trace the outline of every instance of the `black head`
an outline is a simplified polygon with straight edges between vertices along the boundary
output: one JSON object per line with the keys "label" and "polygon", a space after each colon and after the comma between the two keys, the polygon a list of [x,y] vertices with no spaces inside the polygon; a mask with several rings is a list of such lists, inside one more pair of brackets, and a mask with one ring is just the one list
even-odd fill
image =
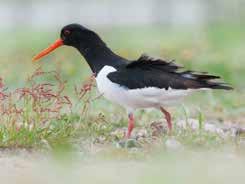
{"label": "black head", "polygon": [[72,46],[78,49],[86,49],[90,47],[94,47],[100,45],[104,45],[104,43],[96,33],[81,25],[77,24],[70,24],[62,28],[60,35],[60,36],[63,41],[64,45]]}
{"label": "black head", "polygon": [[91,30],[88,29],[81,25],[77,24],[70,24],[62,28],[60,35],[60,39],[56,40],[56,42],[33,58],[33,62],[39,59],[48,54],[57,48],[63,45],[71,46],[77,48],[84,56],[91,49],[102,48],[106,46],[105,44],[97,34]]}

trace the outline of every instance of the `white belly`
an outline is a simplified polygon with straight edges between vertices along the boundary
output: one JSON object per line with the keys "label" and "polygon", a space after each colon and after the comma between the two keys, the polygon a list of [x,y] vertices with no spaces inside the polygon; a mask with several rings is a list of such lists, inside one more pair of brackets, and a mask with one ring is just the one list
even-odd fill
{"label": "white belly", "polygon": [[110,81],[107,77],[108,74],[112,72],[116,71],[116,69],[110,66],[106,66],[102,68],[102,69],[98,74],[96,78],[96,80],[99,92],[104,95],[104,97],[111,101],[119,104],[125,107],[126,108],[134,109],[141,108],[150,108],[154,107],[158,108],[161,106],[169,105],[174,103],[179,100],[188,94],[192,90],[179,90],[169,89],[167,90],[154,87],[150,87],[139,89],[128,89],[124,87]]}

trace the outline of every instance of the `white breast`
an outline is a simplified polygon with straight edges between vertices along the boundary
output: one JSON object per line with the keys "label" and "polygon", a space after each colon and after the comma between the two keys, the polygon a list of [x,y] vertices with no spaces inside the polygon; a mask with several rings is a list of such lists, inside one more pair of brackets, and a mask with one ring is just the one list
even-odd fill
{"label": "white breast", "polygon": [[[109,80],[107,76],[109,73],[117,71],[114,67],[108,66],[104,66],[98,74],[96,78],[97,85],[99,92],[106,96],[110,95],[109,94],[109,93],[113,93],[117,88],[116,85],[118,85],[114,83]],[[119,88],[119,85],[118,86]]]}
{"label": "white breast", "polygon": [[177,90],[171,89],[171,88],[167,90],[154,87],[150,87],[139,89],[127,89],[127,88],[113,82],[109,80],[107,76],[109,73],[117,71],[114,67],[108,66],[104,66],[101,71],[97,74],[96,80],[99,92],[103,94],[105,98],[113,102],[115,102],[129,109],[146,108],[163,106],[171,104],[176,102],[176,101],[190,93],[193,90]]}

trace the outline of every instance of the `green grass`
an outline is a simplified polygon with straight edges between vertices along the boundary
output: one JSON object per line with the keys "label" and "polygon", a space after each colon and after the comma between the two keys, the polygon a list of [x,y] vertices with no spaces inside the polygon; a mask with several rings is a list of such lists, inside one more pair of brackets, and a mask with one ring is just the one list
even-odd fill
{"label": "green grass", "polygon": [[[44,71],[57,70],[66,87],[60,97],[68,96],[73,105],[70,110],[66,103],[53,118],[49,118],[50,114],[33,112],[33,99],[29,97],[24,101],[18,101],[17,97],[13,98],[12,105],[16,103],[24,111],[20,115],[12,114],[1,117],[0,134],[0,147],[23,147],[40,149],[41,148],[53,148],[62,147],[75,149],[76,145],[80,145],[84,152],[92,152],[90,145],[107,148],[112,148],[112,153],[117,142],[123,138],[122,133],[111,134],[115,131],[127,126],[126,114],[123,109],[101,98],[91,101],[96,95],[95,89],[91,94],[87,94],[82,100],[78,100],[74,89],[75,85],[80,87],[91,73],[85,61],[74,49],[65,47],[58,50],[38,63],[32,63],[31,58],[38,52],[54,41],[58,36],[60,32],[49,32],[33,30],[20,30],[10,33],[2,33],[0,37],[2,43],[1,50],[0,75],[3,79],[9,93],[16,89],[31,86],[26,80],[41,65]],[[170,109],[174,116],[174,122],[190,117],[196,118],[203,123],[208,120],[216,120],[220,122],[230,122],[243,124],[245,115],[245,95],[244,91],[245,69],[244,63],[245,51],[244,27],[218,25],[201,29],[178,29],[162,27],[155,28],[151,27],[116,27],[108,29],[98,29],[99,33],[113,50],[124,57],[131,59],[137,58],[141,53],[145,53],[170,59],[175,59],[178,64],[183,65],[188,69],[200,71],[207,71],[212,74],[219,75],[234,87],[235,91],[228,91],[202,92],[187,99],[185,103],[187,113],[186,116],[181,105]],[[195,132],[186,130],[180,134],[176,131],[173,136],[184,145],[191,148],[215,148],[237,143],[231,140],[224,140],[215,134],[207,133],[201,130]],[[148,112],[140,111],[136,113],[138,130],[141,128],[146,130],[149,136],[141,141],[141,145],[146,152],[164,143],[169,137],[164,135],[155,140],[150,136],[151,130],[150,126],[151,122],[161,119],[162,115],[155,111]],[[59,84],[51,75],[35,78],[35,84],[49,83],[54,84],[53,91],[57,92]],[[40,102],[44,107],[54,108],[49,102]]]}

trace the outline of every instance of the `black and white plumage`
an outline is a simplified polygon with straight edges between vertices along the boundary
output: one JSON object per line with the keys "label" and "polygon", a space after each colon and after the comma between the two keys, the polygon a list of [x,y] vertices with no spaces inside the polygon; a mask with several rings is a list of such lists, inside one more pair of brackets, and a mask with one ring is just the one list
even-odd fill
{"label": "black and white plumage", "polygon": [[129,121],[127,137],[130,137],[134,124],[133,111],[139,108],[156,108],[161,110],[165,116],[170,130],[172,128],[171,117],[169,113],[163,108],[166,106],[175,103],[179,100],[195,91],[206,89],[221,89],[228,90],[233,89],[224,83],[214,81],[221,77],[210,75],[205,72],[201,73],[190,71],[183,71],[183,68],[175,64],[174,61],[167,61],[160,59],[155,59],[145,55],[142,55],[137,61],[130,61],[119,56],[110,50],[98,35],[94,32],[78,24],[71,24],[63,28],[61,32],[61,39],[57,40],[54,45],[45,50],[35,57],[34,61],[42,57],[61,45],[66,45],[75,47],[85,58],[93,72],[95,73],[98,90],[109,100],[123,106],[127,109],[129,117]]}
{"label": "black and white plumage", "polygon": [[106,98],[123,106],[130,112],[140,108],[158,108],[174,104],[187,95],[191,94],[192,92],[210,88],[213,89],[231,89],[231,87],[219,82],[213,81],[213,79],[218,79],[218,76],[209,75],[205,73],[198,73],[191,71],[179,71],[182,67],[177,66],[173,61],[169,62],[158,59],[153,59],[143,54],[138,60],[116,68],[106,65],[101,69],[96,78],[98,89]]}

